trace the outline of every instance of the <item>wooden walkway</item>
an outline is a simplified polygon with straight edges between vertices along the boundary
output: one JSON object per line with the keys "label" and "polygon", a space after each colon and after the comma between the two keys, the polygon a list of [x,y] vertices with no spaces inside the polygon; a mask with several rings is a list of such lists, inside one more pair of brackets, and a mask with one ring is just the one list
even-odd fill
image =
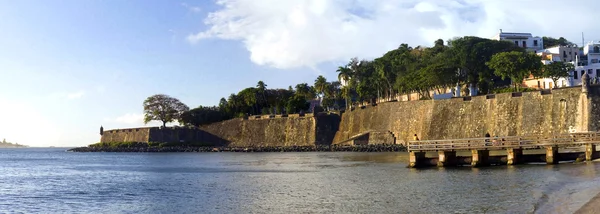
{"label": "wooden walkway", "polygon": [[500,137],[478,138],[457,139],[439,140],[408,141],[408,152],[414,152],[443,151],[474,150],[503,150],[512,148],[515,149],[540,149],[548,147],[559,147],[580,146],[590,144],[600,144],[600,132],[581,132],[577,133],[572,133],[560,134],[547,137],[539,136],[506,136]]}

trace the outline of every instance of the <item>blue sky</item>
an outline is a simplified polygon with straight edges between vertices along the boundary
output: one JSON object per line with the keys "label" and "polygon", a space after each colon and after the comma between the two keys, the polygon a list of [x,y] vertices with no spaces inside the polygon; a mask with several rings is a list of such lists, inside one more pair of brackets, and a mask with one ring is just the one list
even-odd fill
{"label": "blue sky", "polygon": [[[178,1],[156,0],[147,1],[91,0],[87,1],[75,0],[0,0],[0,138],[33,146],[81,146],[99,141],[98,130],[101,124],[107,129],[144,126],[141,120],[143,100],[150,95],[161,93],[176,97],[191,107],[217,104],[218,100],[262,80],[271,88],[283,88],[303,82],[312,83],[320,73],[329,79],[336,79],[335,67],[345,64],[350,57],[373,58],[403,43],[414,45],[428,45],[438,38],[446,39],[462,35],[492,36],[499,30],[529,32],[541,36],[562,36],[580,43],[580,34],[584,31],[589,39],[600,38],[592,18],[583,20],[576,27],[570,20],[558,20],[550,27],[542,17],[547,12],[568,10],[572,14],[582,14],[589,10],[588,16],[599,16],[588,7],[557,8],[537,5],[536,1],[515,1],[524,9],[514,9],[502,3],[512,1],[446,1],[384,0],[378,1],[356,0],[296,0],[282,1],[266,0]],[[582,0],[580,5],[596,2]]]}

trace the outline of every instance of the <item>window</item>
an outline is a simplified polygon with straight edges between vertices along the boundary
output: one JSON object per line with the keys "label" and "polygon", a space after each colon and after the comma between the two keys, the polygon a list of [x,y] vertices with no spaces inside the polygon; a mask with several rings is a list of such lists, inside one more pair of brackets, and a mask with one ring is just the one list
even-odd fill
{"label": "window", "polygon": [[514,41],[515,45],[519,46],[517,45],[519,45],[518,41]]}
{"label": "window", "polygon": [[538,88],[540,88],[540,84],[541,85],[539,80],[538,82],[537,80],[537,84]]}
{"label": "window", "polygon": [[598,63],[598,59],[591,59],[591,63]]}
{"label": "window", "polygon": [[569,55],[572,55],[572,52],[569,52]]}
{"label": "window", "polygon": [[549,82],[549,88],[553,88],[553,83],[551,82]]}
{"label": "window", "polygon": [[591,74],[593,71],[593,69],[588,69],[587,74],[590,75],[591,75]]}
{"label": "window", "polygon": [[[596,69],[596,74],[600,73],[600,69]],[[590,75],[592,74],[591,72]]]}
{"label": "window", "polygon": [[600,53],[600,47],[596,46],[595,45],[593,50],[595,50],[592,52],[596,53]]}
{"label": "window", "polygon": [[563,57],[566,58],[567,56],[567,55],[566,51],[563,51]]}
{"label": "window", "polygon": [[527,46],[526,45],[526,41],[522,41],[522,45],[525,49]]}
{"label": "window", "polygon": [[543,85],[544,87],[542,88],[546,88],[546,83],[545,81]]}
{"label": "window", "polygon": [[534,40],[533,42],[535,47],[536,46],[537,48],[538,44],[538,40]]}
{"label": "window", "polygon": [[581,70],[580,72],[580,76],[583,76],[585,72],[585,70]]}
{"label": "window", "polygon": [[578,79],[578,75],[577,71],[574,71],[573,74],[573,79]]}

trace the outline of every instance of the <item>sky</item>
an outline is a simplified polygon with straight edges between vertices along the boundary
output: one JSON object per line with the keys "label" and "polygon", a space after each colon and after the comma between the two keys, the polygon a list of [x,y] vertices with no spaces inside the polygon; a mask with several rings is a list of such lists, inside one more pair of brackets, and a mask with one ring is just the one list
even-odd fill
{"label": "sky", "polygon": [[32,146],[83,146],[100,141],[99,128],[107,129],[154,126],[160,123],[143,124],[143,100],[149,96],[161,93],[177,98],[192,108],[199,106],[216,105],[220,98],[254,85],[261,80],[270,88],[283,88],[303,82],[312,84],[319,74],[330,80],[337,80],[336,67],[345,65],[352,57],[373,59],[402,44],[431,46],[436,39],[449,39],[466,35],[490,38],[501,29],[505,32],[527,32],[537,36],[564,37],[578,44],[582,42],[581,34],[584,33],[586,42],[600,39],[600,25],[594,23],[600,16],[592,5],[597,5],[595,0],[547,1],[527,0],[261,0],[130,0],[126,1],[118,0],[0,0],[0,139]]}

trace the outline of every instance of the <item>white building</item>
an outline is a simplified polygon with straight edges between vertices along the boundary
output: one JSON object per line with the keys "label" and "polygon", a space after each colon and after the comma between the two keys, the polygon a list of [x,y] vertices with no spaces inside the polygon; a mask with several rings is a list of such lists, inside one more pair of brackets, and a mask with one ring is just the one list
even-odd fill
{"label": "white building", "polygon": [[536,51],[538,55],[542,56],[543,60],[541,61],[545,64],[549,64],[547,63],[554,61],[573,62],[575,61],[579,54],[579,49],[576,45],[562,46],[559,46],[561,45],[549,48]]}
{"label": "white building", "polygon": [[[571,75],[567,78],[560,78],[555,85],[558,87],[568,87],[581,85],[581,78],[586,72],[588,75],[591,83],[595,84],[599,83],[599,78],[598,73],[600,73],[600,42],[596,41],[591,41],[583,47],[583,51],[580,52],[576,46],[560,46],[538,51],[537,54],[541,56],[543,64],[548,64],[554,61],[560,61],[572,63],[575,65],[574,71],[569,72]],[[528,87],[539,88],[544,89],[553,88],[553,84],[554,84],[550,78],[541,78],[539,79],[529,78],[524,81],[524,84]]]}
{"label": "white building", "polygon": [[579,65],[585,66],[586,65],[591,65],[595,64],[600,63],[599,58],[600,60],[600,42],[598,41],[592,41],[588,43],[583,47],[583,56],[581,57]]}
{"label": "white building", "polygon": [[542,50],[543,48],[543,39],[540,37],[533,37],[531,33],[517,33],[503,32],[501,28],[499,33],[490,39],[501,41],[509,41],[513,42],[516,46],[522,47],[530,51],[535,51]]}

